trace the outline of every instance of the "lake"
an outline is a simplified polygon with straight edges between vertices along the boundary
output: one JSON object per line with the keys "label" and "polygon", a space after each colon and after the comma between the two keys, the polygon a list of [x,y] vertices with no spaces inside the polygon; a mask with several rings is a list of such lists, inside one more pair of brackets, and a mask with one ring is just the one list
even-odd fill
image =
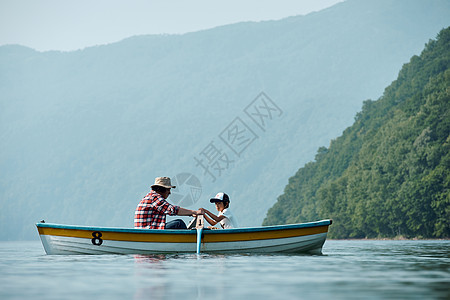
{"label": "lake", "polygon": [[40,242],[0,242],[0,299],[204,299],[208,298],[223,299],[414,299],[450,299],[450,241],[435,240],[431,241],[339,240],[327,240],[324,246],[322,255],[214,255],[202,254],[144,255],[54,256],[46,255]]}

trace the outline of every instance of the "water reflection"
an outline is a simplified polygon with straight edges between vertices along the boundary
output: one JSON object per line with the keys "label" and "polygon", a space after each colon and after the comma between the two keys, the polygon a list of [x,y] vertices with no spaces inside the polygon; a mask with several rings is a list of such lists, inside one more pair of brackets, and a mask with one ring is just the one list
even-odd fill
{"label": "water reflection", "polygon": [[144,267],[155,267],[162,266],[162,261],[166,259],[166,255],[160,254],[156,254],[152,255],[134,255],[134,259],[136,264],[139,264]]}
{"label": "water reflection", "polygon": [[[156,271],[164,269],[164,260],[166,260],[166,255],[161,255],[156,254],[154,255],[134,255],[134,259],[136,267],[135,270],[135,274],[137,286],[136,291],[134,295],[134,299],[163,299],[169,289],[167,281],[165,279],[165,272],[158,272]],[[147,269],[153,270],[154,272],[149,273]]]}
{"label": "water reflection", "polygon": [[174,254],[172,255],[134,255],[134,259],[136,268],[135,272],[136,288],[134,299],[159,299],[176,298],[203,299],[209,297],[220,298],[227,293],[225,289],[227,268],[226,262],[227,256],[223,255],[193,254]]}

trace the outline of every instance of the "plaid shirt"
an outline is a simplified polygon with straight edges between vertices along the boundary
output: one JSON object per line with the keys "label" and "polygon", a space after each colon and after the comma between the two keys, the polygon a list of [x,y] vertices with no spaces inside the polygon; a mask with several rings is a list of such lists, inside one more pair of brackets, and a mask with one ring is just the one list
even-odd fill
{"label": "plaid shirt", "polygon": [[165,229],[166,218],[166,214],[173,215],[177,215],[179,210],[179,206],[172,205],[167,202],[161,195],[152,190],[152,191],[145,196],[140,202],[137,207],[135,212],[134,225],[135,228],[158,229]]}

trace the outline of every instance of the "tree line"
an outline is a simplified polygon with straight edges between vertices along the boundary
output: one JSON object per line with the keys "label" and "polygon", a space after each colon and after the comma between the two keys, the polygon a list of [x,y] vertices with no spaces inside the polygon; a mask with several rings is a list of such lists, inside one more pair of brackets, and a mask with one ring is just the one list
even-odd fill
{"label": "tree line", "polygon": [[420,56],[413,56],[409,62],[403,66],[397,78],[385,91],[382,97],[376,101],[368,100],[364,102],[361,112],[356,115],[354,124],[345,130],[342,135],[331,142],[329,148],[323,147],[318,149],[314,162],[309,162],[292,177],[274,206],[268,212],[263,225],[285,224],[311,221],[330,217],[334,222],[330,229],[330,238],[372,238],[391,237],[446,238],[450,237],[450,63],[450,26],[439,33],[436,40],[429,41]]}

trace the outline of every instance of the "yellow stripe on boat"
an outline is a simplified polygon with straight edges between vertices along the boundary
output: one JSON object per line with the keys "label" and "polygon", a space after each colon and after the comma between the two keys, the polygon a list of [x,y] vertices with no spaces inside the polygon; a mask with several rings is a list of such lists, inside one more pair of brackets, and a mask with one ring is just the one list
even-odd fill
{"label": "yellow stripe on boat", "polygon": [[135,242],[159,242],[163,243],[166,242],[189,243],[196,243],[196,235],[184,234],[178,234],[170,233],[166,234],[162,233],[143,233],[121,232],[96,231],[88,230],[71,229],[59,228],[39,227],[38,230],[40,235],[60,236],[82,238],[86,238],[90,239],[94,238],[93,233],[96,232],[101,232],[102,236],[101,237],[102,240],[130,241]]}
{"label": "yellow stripe on boat", "polygon": [[261,240],[276,239],[317,234],[326,233],[328,229],[328,226],[318,226],[320,227],[288,229],[268,231],[244,232],[219,234],[217,234],[215,232],[205,231],[203,237],[202,242],[208,243],[221,242],[246,241],[257,240]]}
{"label": "yellow stripe on boat", "polygon": [[[163,231],[156,233],[142,232],[144,233],[126,232],[119,232],[101,231],[101,228],[97,231],[76,229],[44,227],[38,227],[39,235],[45,235],[84,238],[90,239],[95,238],[94,232],[101,232],[101,239],[108,240],[139,242],[184,243],[196,243],[196,232],[191,231],[187,231],[183,233],[170,232],[166,233]],[[207,243],[223,242],[244,241],[275,239],[326,233],[328,229],[328,225],[323,226],[264,231],[238,232],[234,233],[233,230],[210,230],[205,230],[203,235],[202,242]]]}

